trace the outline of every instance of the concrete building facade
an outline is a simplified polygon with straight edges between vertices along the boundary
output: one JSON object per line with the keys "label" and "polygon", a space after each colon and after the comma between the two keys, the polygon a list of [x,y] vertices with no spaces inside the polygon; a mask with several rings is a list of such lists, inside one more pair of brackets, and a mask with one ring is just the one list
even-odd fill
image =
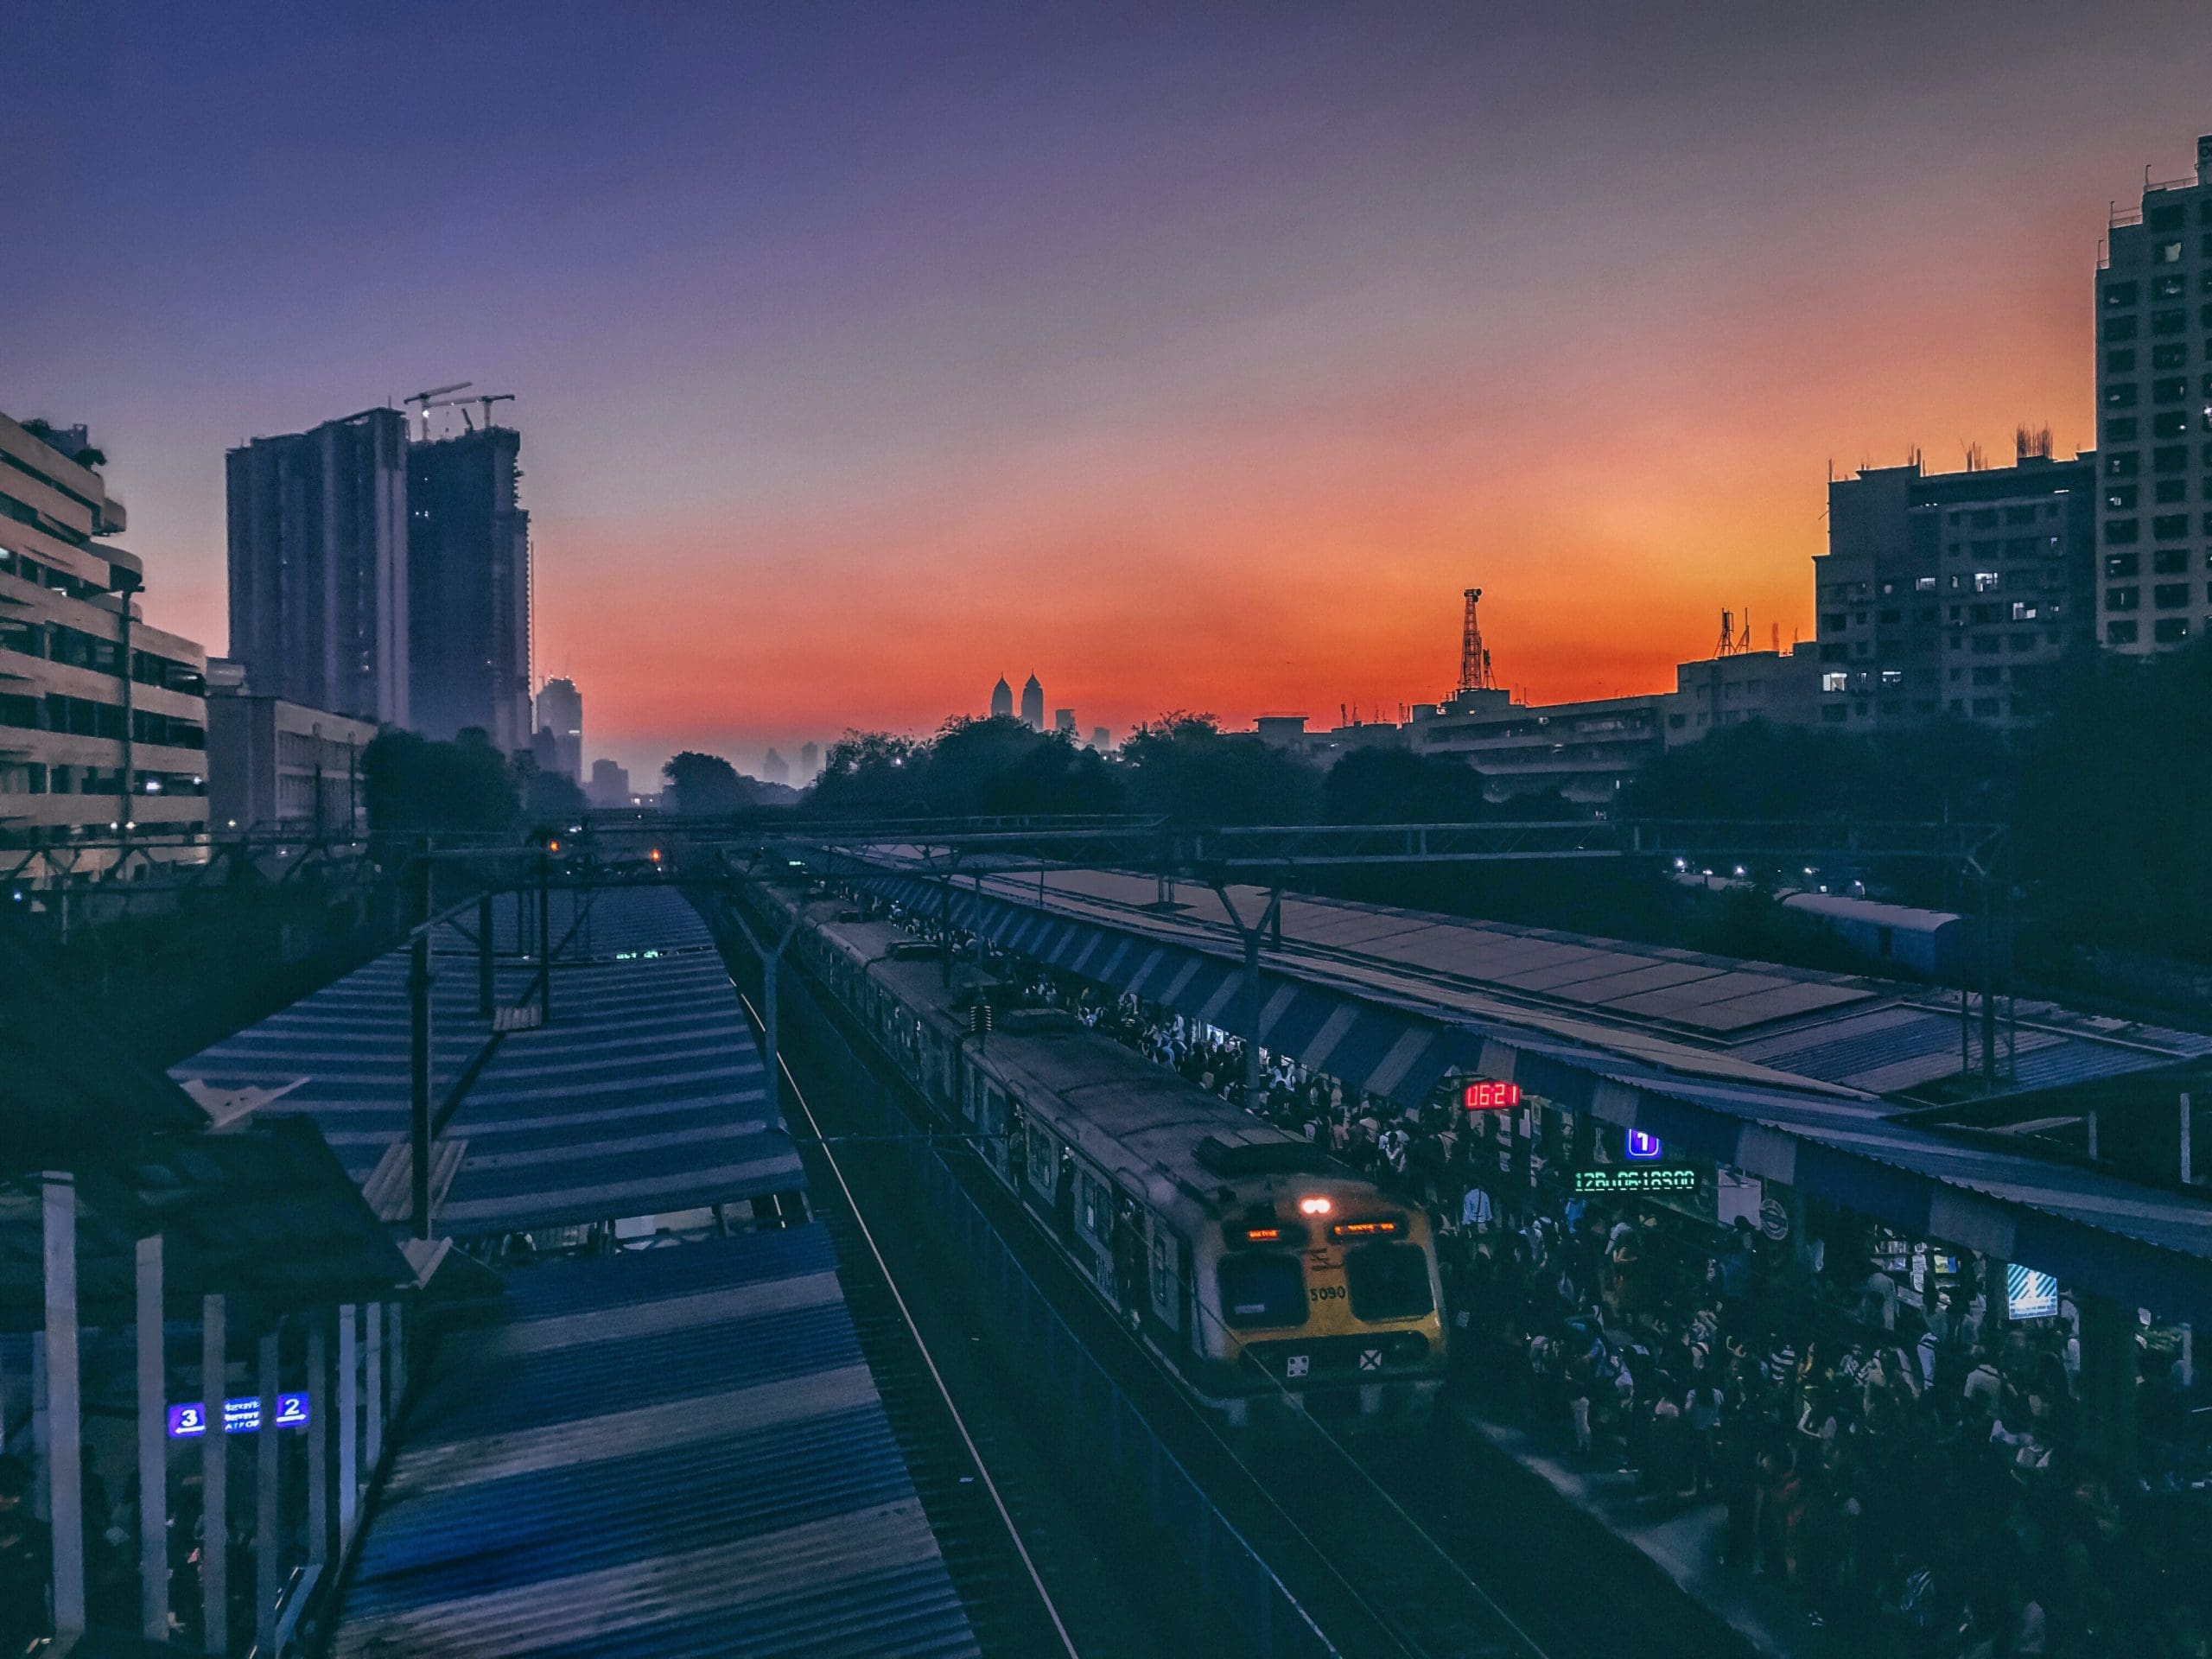
{"label": "concrete building facade", "polygon": [[528,514],[519,505],[519,434],[509,427],[492,426],[442,440],[414,442],[407,451],[409,661],[412,727],[430,738],[449,741],[466,728],[480,728],[503,753],[531,747],[531,569]]}
{"label": "concrete building facade", "polygon": [[593,762],[588,783],[585,786],[588,803],[594,807],[620,808],[632,805],[629,772],[613,759],[601,758]]}
{"label": "concrete building facade", "polygon": [[109,493],[99,468],[105,463],[83,429],[22,424],[0,415],[0,847],[36,851],[16,879],[36,886],[102,873],[124,855],[113,842],[137,832],[149,858],[204,862],[207,810],[205,651],[192,641],[143,625],[136,597],[144,588],[142,562],[105,539],[126,529],[124,505]]}
{"label": "concrete building facade", "polygon": [[580,785],[583,782],[583,702],[579,690],[569,677],[556,677],[547,680],[540,690],[537,701],[537,729],[551,735],[549,770],[557,772]]}
{"label": "concrete building facade", "polygon": [[2100,472],[2095,634],[2107,650],[2145,655],[2177,648],[2212,628],[2212,135],[2198,138],[2196,170],[2188,178],[2145,185],[2137,208],[2114,213],[2108,226],[2108,252],[2095,275]]}
{"label": "concrete building facade", "polygon": [[1805,641],[1789,652],[1745,651],[1677,665],[1675,690],[1664,707],[1664,747],[1671,748],[1699,741],[1722,728],[1757,720],[1777,725],[1810,725],[1819,721],[1819,668],[1815,645]]}
{"label": "concrete building facade", "polygon": [[360,757],[378,731],[374,722],[313,709],[251,690],[250,682],[220,663],[212,665],[207,700],[210,820],[219,830],[276,830],[340,836],[363,836],[369,828]]}
{"label": "concrete building facade", "polygon": [[230,652],[259,693],[403,727],[410,723],[407,441],[404,417],[397,410],[378,409],[327,423],[305,433],[255,440],[226,454]]}
{"label": "concrete building facade", "polygon": [[2093,453],[2063,461],[2030,452],[2025,442],[2015,466],[1930,475],[1917,463],[1866,470],[1829,485],[1829,547],[1815,559],[1820,721],[1858,732],[1910,728],[1950,715],[2009,731],[2041,718],[2058,664],[2094,641],[2098,461]]}
{"label": "concrete building facade", "polygon": [[1410,723],[1409,747],[1416,753],[1463,760],[1484,774],[1492,800],[1556,791],[1567,799],[1583,804],[1608,804],[1645,762],[1665,748],[1665,694],[1648,694],[1546,706],[1516,703],[1504,689],[1462,690],[1430,715]]}

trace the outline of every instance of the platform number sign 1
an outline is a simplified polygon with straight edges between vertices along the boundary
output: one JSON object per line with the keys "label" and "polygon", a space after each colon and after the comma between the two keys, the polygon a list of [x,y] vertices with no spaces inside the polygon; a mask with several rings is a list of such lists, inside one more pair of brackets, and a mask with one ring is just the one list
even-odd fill
{"label": "platform number sign 1", "polygon": [[1624,1144],[1624,1156],[1627,1160],[1637,1162],[1658,1162],[1663,1158],[1663,1145],[1657,1137],[1639,1130],[1626,1131]]}

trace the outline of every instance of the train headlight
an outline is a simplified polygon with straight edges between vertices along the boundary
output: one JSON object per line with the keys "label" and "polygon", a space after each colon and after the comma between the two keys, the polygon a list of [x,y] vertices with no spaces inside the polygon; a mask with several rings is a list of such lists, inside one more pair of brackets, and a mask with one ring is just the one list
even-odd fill
{"label": "train headlight", "polygon": [[1300,1198],[1299,1202],[1299,1208],[1301,1214],[1311,1217],[1327,1216],[1332,1209],[1332,1200],[1325,1196],[1313,1196]]}

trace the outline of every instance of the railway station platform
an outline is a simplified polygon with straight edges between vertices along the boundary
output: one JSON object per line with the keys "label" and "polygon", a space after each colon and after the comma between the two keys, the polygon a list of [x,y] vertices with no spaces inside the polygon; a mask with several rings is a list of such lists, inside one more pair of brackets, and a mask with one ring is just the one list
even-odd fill
{"label": "railway station platform", "polygon": [[[1719,1500],[1655,1499],[1639,1494],[1636,1477],[1628,1471],[1579,1466],[1526,1428],[1463,1403],[1458,1409],[1461,1425],[1611,1534],[1624,1548],[1632,1549],[1737,1633],[1757,1652],[1777,1659],[1822,1659],[1828,1650],[1821,1632],[1809,1626],[1801,1599],[1774,1585],[1726,1570],[1719,1566],[1726,1517]],[[1860,1659],[1874,1659],[1879,1649],[1859,1649]]]}
{"label": "railway station platform", "polygon": [[[429,1236],[405,1237],[421,1281],[405,1313],[406,1380],[364,1472],[369,1491],[318,1616],[335,1656],[422,1659],[823,1653],[957,1657],[979,1651],[974,1629],[861,1349],[828,1230],[810,1215],[804,1166],[769,1101],[760,1052],[712,937],[688,900],[669,886],[551,891],[541,933],[535,894],[463,911],[434,935],[429,1044],[436,1111]],[[312,1122],[395,1239],[422,1231],[412,1204],[410,964],[403,948],[178,1065],[172,1076],[215,1116]],[[550,946],[550,988],[540,982],[541,946]]]}

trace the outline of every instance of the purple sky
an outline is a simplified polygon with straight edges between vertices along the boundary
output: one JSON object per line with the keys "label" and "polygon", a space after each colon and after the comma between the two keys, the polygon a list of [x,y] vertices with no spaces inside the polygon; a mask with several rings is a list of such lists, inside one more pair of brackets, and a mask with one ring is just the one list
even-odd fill
{"label": "purple sky", "polygon": [[452,379],[515,394],[540,563],[540,668],[574,673],[587,696],[587,747],[646,772],[679,743],[756,756],[855,724],[925,728],[1034,668],[1088,731],[1183,704],[1232,716],[1433,697],[1453,671],[1459,588],[1479,582],[1501,673],[1538,698],[1656,688],[1710,644],[1721,606],[1750,609],[1758,634],[1805,626],[1827,466],[2008,448],[2015,423],[2050,422],[2064,450],[2089,441],[2088,281],[2108,200],[2183,170],[2211,116],[2212,9],[2192,5],[1178,8],[461,4],[152,6],[80,1],[0,16],[10,109],[0,190],[13,255],[0,338],[0,410],[92,424],[148,566],[151,619],[222,646],[222,450]]}

